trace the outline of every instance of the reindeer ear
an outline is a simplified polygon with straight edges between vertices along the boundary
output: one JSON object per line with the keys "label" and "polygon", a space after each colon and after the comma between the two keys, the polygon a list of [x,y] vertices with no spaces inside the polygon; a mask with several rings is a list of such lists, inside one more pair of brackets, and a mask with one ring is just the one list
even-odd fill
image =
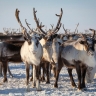
{"label": "reindeer ear", "polygon": [[31,36],[28,34],[26,29],[25,28],[22,30],[24,39],[28,42],[29,46],[31,43]]}
{"label": "reindeer ear", "polygon": [[85,43],[85,41],[80,41],[79,43],[84,45]]}
{"label": "reindeer ear", "polygon": [[42,38],[42,36],[36,38],[39,40],[43,39]]}
{"label": "reindeer ear", "polygon": [[31,43],[31,39],[29,39],[24,36],[24,40],[28,42],[29,46]]}
{"label": "reindeer ear", "polygon": [[61,45],[61,42],[58,42],[59,45]]}
{"label": "reindeer ear", "polygon": [[28,44],[30,45],[31,44],[31,40],[27,40]]}
{"label": "reindeer ear", "polygon": [[41,36],[37,38],[40,40],[46,36],[42,35],[44,34],[40,35]]}
{"label": "reindeer ear", "polygon": [[57,34],[56,34],[52,36],[53,39],[57,37],[59,35]]}
{"label": "reindeer ear", "polygon": [[94,44],[96,44],[96,40],[94,40]]}

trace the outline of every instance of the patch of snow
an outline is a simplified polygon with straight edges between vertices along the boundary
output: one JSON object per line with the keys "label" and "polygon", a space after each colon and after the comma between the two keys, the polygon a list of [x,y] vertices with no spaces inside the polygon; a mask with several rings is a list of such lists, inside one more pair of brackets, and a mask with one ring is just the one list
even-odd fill
{"label": "patch of snow", "polygon": [[[87,90],[85,91],[79,91],[75,88],[71,87],[70,79],[66,68],[64,66],[62,69],[59,76],[58,84],[58,88],[54,88],[54,79],[52,76],[50,79],[50,84],[46,84],[46,82],[40,82],[40,85],[42,89],[42,91],[37,91],[35,90],[37,89],[32,87],[32,82],[30,82],[30,92],[27,92],[26,90],[26,86],[25,82],[26,80],[26,76],[25,65],[23,63],[17,64],[10,63],[9,66],[12,73],[14,77],[12,78],[8,75],[7,74],[8,80],[8,82],[4,83],[2,83],[3,77],[0,77],[0,96],[96,96],[96,74],[94,80],[92,83],[88,83],[86,84]],[[73,72],[74,79],[77,85],[77,83],[78,83],[76,71],[74,69]],[[30,73],[31,75],[31,70]]]}

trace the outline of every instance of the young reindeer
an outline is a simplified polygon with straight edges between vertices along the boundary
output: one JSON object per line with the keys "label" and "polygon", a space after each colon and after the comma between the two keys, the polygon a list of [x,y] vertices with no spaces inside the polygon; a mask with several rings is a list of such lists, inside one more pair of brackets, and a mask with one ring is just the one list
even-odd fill
{"label": "young reindeer", "polygon": [[15,15],[17,20],[20,25],[21,29],[22,27],[22,32],[25,39],[25,41],[21,48],[20,53],[22,61],[25,63],[26,69],[26,79],[27,83],[26,81],[27,87],[27,91],[29,91],[29,71],[30,65],[33,65],[33,85],[34,87],[36,82],[36,87],[39,92],[41,89],[39,82],[39,68],[40,62],[42,58],[43,54],[43,50],[41,44],[40,45],[39,40],[34,34],[31,36],[28,34],[26,28],[24,27],[23,26],[19,18],[19,12],[21,12],[17,9],[16,8]]}
{"label": "young reindeer", "polygon": [[[53,29],[52,27],[52,30],[47,31],[49,32],[45,32],[42,28],[42,22],[40,25],[38,20],[36,16],[36,14],[37,10],[36,12],[34,7],[33,10],[34,19],[37,25],[38,30],[43,33],[44,33],[44,35],[42,39],[41,38],[40,42],[43,48],[43,56],[41,64],[43,67],[43,72],[45,70],[47,74],[47,79],[46,83],[50,83],[49,70],[49,68],[52,57],[53,52],[52,45],[53,39],[58,35],[56,33],[58,32],[61,26],[61,20],[63,12],[62,8],[61,7],[61,11],[60,15],[56,15],[58,14],[55,15],[59,17],[56,27]],[[44,75],[43,73],[42,79],[44,79]]]}

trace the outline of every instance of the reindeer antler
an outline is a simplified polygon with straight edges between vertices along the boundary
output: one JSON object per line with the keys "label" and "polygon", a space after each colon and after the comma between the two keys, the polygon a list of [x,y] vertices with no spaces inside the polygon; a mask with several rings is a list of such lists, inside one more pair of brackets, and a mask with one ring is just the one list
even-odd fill
{"label": "reindeer antler", "polygon": [[67,33],[67,29],[64,28],[64,23],[63,26],[62,26],[65,32],[66,35]]}
{"label": "reindeer antler", "polygon": [[27,19],[25,19],[26,24],[27,26],[31,31],[31,32],[39,34],[43,34],[41,33],[40,33],[36,31],[35,31],[32,29],[31,29],[29,25],[32,25],[28,23],[27,24]]}
{"label": "reindeer antler", "polygon": [[89,30],[93,32],[93,37],[91,38],[94,38],[96,33],[96,30],[90,28]]}
{"label": "reindeer antler", "polygon": [[52,25],[53,24],[50,24],[53,30],[54,24]]}
{"label": "reindeer antler", "polygon": [[27,31],[25,27],[24,28],[19,18],[19,12],[21,12],[17,9],[16,8],[15,15],[17,20],[19,24],[22,29],[22,32],[25,39],[29,42],[31,42],[31,38],[29,34],[28,35]]}
{"label": "reindeer antler", "polygon": [[79,22],[76,27],[75,32],[75,34],[78,26],[79,26]]}
{"label": "reindeer antler", "polygon": [[32,24],[27,23],[27,19],[25,19],[26,24],[28,28],[32,31],[34,31],[29,27],[31,26],[28,26]]}
{"label": "reindeer antler", "polygon": [[[59,30],[61,26],[61,22],[60,24],[61,20],[61,17],[62,19],[63,11],[61,7],[61,11],[60,15],[54,14],[59,17],[56,27],[53,31],[55,33],[57,33]],[[58,30],[58,31],[57,32],[57,30]]]}
{"label": "reindeer antler", "polygon": [[21,28],[23,28],[23,26],[19,18],[19,12],[21,12],[17,9],[16,8],[15,15],[17,20],[20,25]]}
{"label": "reindeer antler", "polygon": [[43,24],[42,26],[42,21],[39,26],[39,19],[37,19],[36,14],[37,10],[36,12],[34,7],[33,10],[34,19],[37,25],[37,27],[45,36],[46,34],[46,32],[41,28],[45,26]]}

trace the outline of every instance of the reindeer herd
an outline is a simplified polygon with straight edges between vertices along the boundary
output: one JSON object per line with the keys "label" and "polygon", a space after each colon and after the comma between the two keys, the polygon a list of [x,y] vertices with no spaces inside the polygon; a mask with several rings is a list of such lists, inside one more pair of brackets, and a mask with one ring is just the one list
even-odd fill
{"label": "reindeer herd", "polygon": [[[17,21],[19,24],[20,25],[22,34],[20,34],[16,37],[12,36],[4,38],[5,37],[0,36],[0,75],[2,75],[2,71],[3,71],[3,75],[4,77],[3,82],[7,82],[7,69],[11,75],[13,75],[12,74],[8,65],[9,62],[12,62],[17,63],[22,62],[25,64],[26,68],[26,79],[27,91],[29,91],[30,90],[29,85],[29,78],[30,64],[32,67],[32,75],[31,79],[33,82],[33,87],[36,87],[38,91],[42,90],[40,86],[40,81],[47,81],[46,82],[46,83],[50,83],[51,70],[53,70],[54,77],[55,79],[54,83],[54,87],[58,88],[58,84],[59,74],[63,66],[67,68],[71,83],[72,86],[76,87],[80,90],[87,88],[85,83],[90,82],[92,82],[93,79],[96,71],[96,51],[95,44],[96,46],[95,33],[96,31],[93,29],[88,29],[94,33],[90,35],[84,34],[79,34],[81,33],[75,34],[77,33],[71,34],[67,34],[67,30],[63,27],[65,34],[57,34],[57,33],[60,29],[62,25],[61,21],[63,13],[62,7],[59,15],[55,14],[58,18],[58,20],[55,29],[51,24],[52,28],[52,29],[47,30],[43,30],[44,25],[42,25],[42,21],[40,24],[40,20],[37,18],[36,13],[37,12],[34,7],[33,9],[33,13],[34,19],[37,25],[36,30],[31,29],[25,18],[25,22],[30,31],[30,35],[29,33],[25,27],[23,25],[20,20],[19,15],[20,11],[17,9],[16,8],[15,14]],[[76,69],[76,71],[78,79],[78,86],[76,86],[72,73],[73,68],[74,69]],[[79,23],[78,24],[75,30],[77,30]],[[42,76],[41,73],[41,67],[42,69]],[[45,80],[45,76],[46,76],[46,80]]]}

